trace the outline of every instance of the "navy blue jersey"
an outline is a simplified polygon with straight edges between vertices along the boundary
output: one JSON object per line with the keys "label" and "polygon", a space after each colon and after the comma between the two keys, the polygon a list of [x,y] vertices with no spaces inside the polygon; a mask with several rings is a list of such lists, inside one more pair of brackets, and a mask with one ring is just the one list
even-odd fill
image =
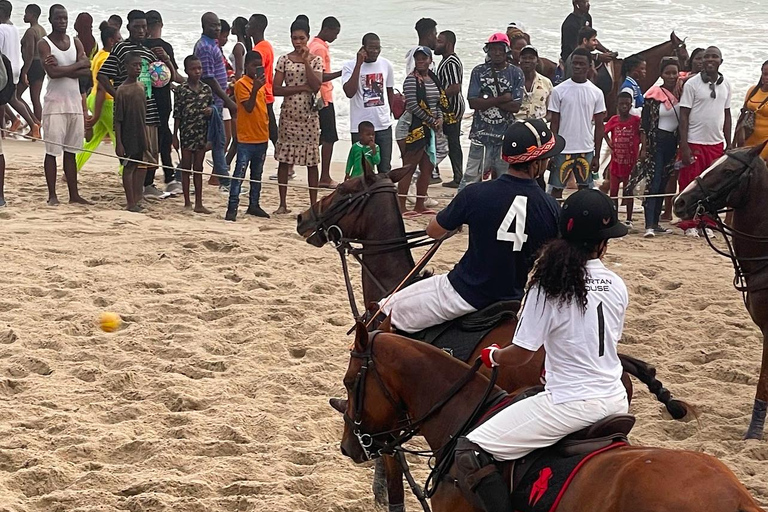
{"label": "navy blue jersey", "polygon": [[457,292],[473,307],[481,309],[499,301],[522,299],[528,275],[538,251],[545,242],[557,236],[560,208],[556,201],[542,190],[535,181],[518,178],[505,174],[495,180],[471,185],[462,190],[445,209],[437,215],[437,223],[446,230],[453,230],[464,224],[469,225],[469,247],[460,261],[447,276]]}

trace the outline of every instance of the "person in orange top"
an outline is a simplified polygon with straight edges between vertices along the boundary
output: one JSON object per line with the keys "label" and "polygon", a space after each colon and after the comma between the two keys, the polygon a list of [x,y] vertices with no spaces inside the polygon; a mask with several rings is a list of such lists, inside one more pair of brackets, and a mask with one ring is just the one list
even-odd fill
{"label": "person in orange top", "polygon": [[237,161],[230,187],[230,192],[225,221],[236,221],[240,193],[245,170],[250,165],[250,181],[249,204],[246,214],[264,218],[270,217],[259,205],[262,173],[269,139],[269,125],[268,104],[266,100],[267,80],[262,57],[259,52],[250,51],[245,54],[245,75],[235,83],[235,98],[237,105],[236,131],[238,136]]}
{"label": "person in orange top", "polygon": [[255,14],[250,17],[246,30],[248,35],[254,43],[253,51],[258,52],[261,56],[266,82],[265,87],[266,101],[269,118],[269,138],[275,146],[277,144],[278,134],[278,129],[273,107],[274,99],[273,91],[274,69],[274,64],[275,60],[273,47],[265,38],[264,34],[269,22],[264,14]]}
{"label": "person in orange top", "polygon": [[308,47],[311,53],[321,57],[323,61],[323,74],[320,94],[325,106],[319,111],[321,154],[322,166],[318,186],[322,188],[334,188],[338,185],[330,177],[330,167],[334,144],[338,139],[333,101],[333,86],[331,81],[341,76],[341,70],[332,73],[329,45],[336,40],[340,32],[340,22],[334,17],[328,17],[323,20],[320,32],[309,42]]}

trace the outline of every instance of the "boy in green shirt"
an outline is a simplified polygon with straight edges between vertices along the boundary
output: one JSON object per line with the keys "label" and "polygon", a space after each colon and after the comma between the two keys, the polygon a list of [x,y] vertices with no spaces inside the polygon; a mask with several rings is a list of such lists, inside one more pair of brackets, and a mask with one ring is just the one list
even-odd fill
{"label": "boy in green shirt", "polygon": [[352,145],[348,157],[345,174],[345,179],[354,178],[363,175],[366,169],[372,169],[381,162],[381,157],[379,147],[375,142],[375,129],[373,124],[367,121],[362,121],[358,127],[359,141]]}

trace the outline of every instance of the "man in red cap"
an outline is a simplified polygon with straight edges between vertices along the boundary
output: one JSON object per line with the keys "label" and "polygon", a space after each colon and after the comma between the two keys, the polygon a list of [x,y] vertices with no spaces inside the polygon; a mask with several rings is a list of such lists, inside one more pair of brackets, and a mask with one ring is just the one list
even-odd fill
{"label": "man in red cap", "polygon": [[381,301],[383,314],[391,315],[392,325],[399,330],[412,333],[484,308],[499,301],[522,299],[528,275],[537,251],[546,241],[556,237],[558,232],[559,205],[539,187],[536,180],[546,168],[549,158],[560,153],[566,141],[551,132],[544,120],[536,119],[512,124],[505,132],[500,154],[508,169],[498,179],[470,186],[458,193],[449,205],[436,216],[427,227],[427,235],[437,239],[457,230],[464,224],[469,225],[469,248],[459,262],[448,274],[437,275],[421,280]]}
{"label": "man in red cap", "polygon": [[501,150],[502,140],[508,126],[514,122],[514,114],[519,111],[524,94],[524,77],[520,68],[508,62],[507,57],[510,47],[508,36],[503,33],[496,33],[490,37],[484,48],[488,58],[486,62],[475,67],[472,72],[467,97],[470,108],[474,109],[473,121],[469,136],[470,146],[465,174],[459,187],[459,192],[468,184],[480,181],[487,171],[492,171],[497,176],[506,173],[507,165],[501,158]]}

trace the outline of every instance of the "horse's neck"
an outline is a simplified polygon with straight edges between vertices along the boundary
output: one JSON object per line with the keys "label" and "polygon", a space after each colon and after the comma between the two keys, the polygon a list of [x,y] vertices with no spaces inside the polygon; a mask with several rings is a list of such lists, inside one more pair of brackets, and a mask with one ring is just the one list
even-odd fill
{"label": "horse's neck", "polygon": [[[421,346],[409,342],[404,349],[390,345],[386,359],[396,363],[397,367],[384,369],[381,363],[379,369],[391,383],[400,399],[405,405],[412,420],[420,419],[445,397],[450,388],[469,371],[468,367],[460,362],[430,346]],[[479,373],[447,403],[420,426],[419,430],[433,450],[443,446],[467,419],[481,399],[489,381]]]}
{"label": "horse's neck", "polygon": [[[748,199],[743,207],[734,209],[733,218],[733,229],[759,237],[768,237],[768,203],[765,199],[768,194],[768,171],[761,169],[756,169],[750,179]],[[768,247],[767,243],[751,242],[737,236],[734,239],[734,245],[737,255],[744,257],[751,257],[764,256]],[[744,267],[750,266],[747,262]]]}
{"label": "horse's neck", "polygon": [[[409,248],[405,248],[382,254],[362,255],[365,266],[362,273],[362,283],[364,299],[366,305],[383,298],[386,293],[377,285],[376,280],[388,291],[393,290],[414,267],[414,262]],[[375,233],[368,239],[380,241],[400,239],[405,236],[405,228],[399,213],[397,217],[377,223]],[[376,246],[370,248],[376,250]]]}
{"label": "horse's neck", "polygon": [[415,266],[409,249],[403,249],[391,253],[362,256],[363,261],[368,270],[363,269],[362,285],[364,298],[366,305],[384,298],[385,292],[378,286],[377,281],[388,291],[392,291]]}

